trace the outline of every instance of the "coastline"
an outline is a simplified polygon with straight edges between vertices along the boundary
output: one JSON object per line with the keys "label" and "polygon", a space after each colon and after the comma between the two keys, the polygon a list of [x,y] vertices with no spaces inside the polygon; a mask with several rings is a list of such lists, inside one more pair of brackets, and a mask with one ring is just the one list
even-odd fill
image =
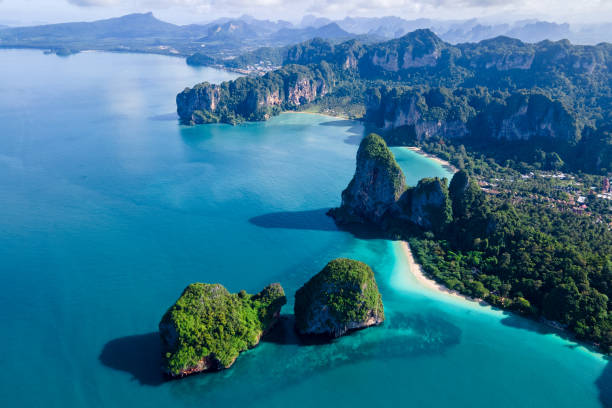
{"label": "coastline", "polygon": [[281,112],[281,114],[293,113],[298,114],[302,114],[315,115],[324,116],[337,119],[350,120],[355,120],[342,115],[333,115],[326,113],[318,113],[320,112],[305,111],[307,110],[301,111],[286,110]]}
{"label": "coastline", "polygon": [[437,293],[442,294],[473,303],[477,303],[483,306],[490,306],[488,303],[481,299],[473,298],[462,294],[457,291],[450,289],[430,278],[425,274],[420,264],[417,263],[413,255],[409,245],[406,241],[400,241],[400,245],[409,267],[409,273],[415,278],[418,283],[427,289]]}
{"label": "coastline", "polygon": [[416,262],[409,245],[406,241],[396,241],[400,244],[402,255],[406,258],[402,261],[408,264],[409,274],[416,280],[418,285],[436,295],[443,297],[442,301],[457,301],[463,307],[467,306],[471,308],[475,307],[482,311],[487,310],[496,314],[500,313],[504,315],[509,313],[523,318],[548,329],[547,334],[551,334],[557,337],[562,341],[568,342],[582,348],[589,356],[606,361],[610,357],[600,351],[595,343],[589,343],[577,339],[573,333],[562,327],[556,322],[543,319],[539,319],[522,316],[513,312],[495,307],[482,299],[470,297],[448,288],[432,279],[425,274],[420,264]]}
{"label": "coastline", "polygon": [[434,161],[454,173],[458,172],[458,169],[449,162],[438,157],[434,155],[424,152],[421,148],[413,146],[402,146],[405,148],[414,152],[418,154],[426,157]]}

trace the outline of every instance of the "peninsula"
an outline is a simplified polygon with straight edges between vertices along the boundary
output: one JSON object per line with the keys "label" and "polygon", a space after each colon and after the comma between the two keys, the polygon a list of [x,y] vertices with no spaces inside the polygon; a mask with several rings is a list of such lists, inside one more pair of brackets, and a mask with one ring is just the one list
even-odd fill
{"label": "peninsula", "polygon": [[[355,175],[342,195],[342,206],[329,212],[339,225],[363,223],[381,231],[390,238],[408,241],[416,259],[422,266],[425,273],[448,288],[469,297],[486,300],[489,304],[529,316],[556,322],[558,326],[569,329],[580,339],[592,342],[605,352],[610,352],[612,345],[612,325],[608,311],[610,263],[603,265],[596,260],[606,260],[609,255],[601,248],[609,248],[611,235],[608,225],[598,222],[596,214],[569,216],[562,202],[543,208],[534,197],[518,195],[526,185],[514,184],[514,190],[492,192],[490,188],[482,187],[465,169],[455,173],[449,185],[445,179],[421,179],[415,187],[406,187],[403,174],[383,139],[379,135],[371,134],[361,141],[358,151]],[[481,174],[484,170],[502,178],[498,167],[479,162],[473,165]],[[598,234],[584,233],[585,228]],[[584,271],[576,276],[571,271]],[[598,217],[606,217],[603,210]]]}

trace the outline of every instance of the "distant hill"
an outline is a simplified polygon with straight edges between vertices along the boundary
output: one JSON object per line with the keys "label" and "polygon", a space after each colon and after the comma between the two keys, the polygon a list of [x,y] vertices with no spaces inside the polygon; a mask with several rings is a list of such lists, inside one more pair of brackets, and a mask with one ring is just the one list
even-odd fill
{"label": "distant hill", "polygon": [[269,46],[280,47],[318,37],[333,40],[345,40],[354,36],[334,23],[315,27],[297,28],[287,21],[259,20],[247,15],[236,19],[222,18],[206,24],[195,24],[180,26],[159,20],[150,12],[91,22],[78,22],[25,27],[7,28],[0,30],[0,47],[17,47],[38,48],[54,50],[65,49],[76,51],[87,49],[130,52],[142,52],[189,56],[205,48],[208,57],[222,60],[240,55],[258,48]]}
{"label": "distant hill", "polygon": [[303,28],[312,27],[318,28],[329,24],[332,23],[332,20],[328,18],[323,17],[319,17],[312,15],[307,15],[302,18],[300,25],[299,23],[299,27]]}
{"label": "distant hill", "polygon": [[221,24],[216,24],[208,27],[208,32],[206,36],[198,40],[203,42],[210,41],[229,40],[238,41],[242,38],[248,37],[252,38],[259,37],[260,34],[249,24],[240,20],[232,20]]}
{"label": "distant hill", "polygon": [[525,41],[532,42],[537,42],[545,40],[552,40],[552,41],[571,38],[572,36],[569,24],[561,24],[546,22],[539,22],[530,23],[509,30],[505,35]]}
{"label": "distant hill", "polygon": [[354,37],[355,35],[344,30],[336,23],[332,23],[319,27],[311,27],[296,29],[285,28],[280,30],[273,35],[272,38],[277,41],[286,41],[289,43],[295,43],[305,41],[314,38],[323,38],[333,40],[345,40]]}
{"label": "distant hill", "polygon": [[433,21],[429,19],[406,20],[399,17],[389,16],[383,17],[368,18],[362,17],[359,18],[347,17],[337,23],[345,30],[358,34],[373,34],[387,39],[400,37],[415,30],[425,28],[431,28],[435,25]]}
{"label": "distant hill", "polygon": [[333,21],[327,18],[310,15],[304,17],[298,26],[286,21],[273,21],[245,15],[238,18],[221,18],[205,24],[193,24],[181,26],[159,20],[151,13],[143,13],[90,22],[80,22],[44,25],[28,27],[0,27],[0,47],[20,47],[46,49],[55,53],[59,50],[67,50],[71,53],[89,49],[109,51],[154,53],[187,57],[195,55],[190,62],[211,65],[221,65],[251,72],[251,67],[258,66],[255,70],[264,71],[278,65],[282,50],[253,53],[260,48],[283,47],[317,38],[338,42],[354,39],[367,44],[398,38],[419,29],[428,29],[449,44],[473,43],[500,36],[516,38],[527,43],[535,43],[544,40],[555,40],[567,39],[580,44],[612,41],[612,24],[603,24],[580,27],[534,20],[489,24],[478,19],[447,21],[428,19],[407,20],[396,16],[376,17],[347,17],[341,20]]}
{"label": "distant hill", "polygon": [[47,41],[56,40],[68,40],[78,38],[82,40],[89,40],[111,38],[133,38],[174,34],[181,31],[179,26],[164,22],[155,18],[151,12],[144,14],[132,14],[121,17],[91,22],[64,23],[29,27],[21,27],[11,28],[3,33],[2,38],[4,40],[11,38],[22,41],[30,40],[39,41],[44,37]]}

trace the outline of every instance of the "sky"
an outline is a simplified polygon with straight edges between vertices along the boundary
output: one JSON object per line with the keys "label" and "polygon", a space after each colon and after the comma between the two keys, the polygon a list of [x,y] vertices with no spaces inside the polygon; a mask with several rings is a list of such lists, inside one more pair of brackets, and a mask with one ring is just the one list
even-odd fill
{"label": "sky", "polygon": [[15,25],[26,25],[75,21],[88,21],[119,16],[130,13],[151,11],[160,19],[178,24],[205,23],[219,17],[237,17],[246,13],[258,18],[277,19],[299,22],[304,15],[311,14],[336,19],[347,16],[377,16],[392,15],[409,19],[420,18],[432,18],[445,20],[479,18],[494,21],[508,21],[532,18],[549,21],[577,23],[612,22],[612,0],[407,0],[0,0],[0,24]]}

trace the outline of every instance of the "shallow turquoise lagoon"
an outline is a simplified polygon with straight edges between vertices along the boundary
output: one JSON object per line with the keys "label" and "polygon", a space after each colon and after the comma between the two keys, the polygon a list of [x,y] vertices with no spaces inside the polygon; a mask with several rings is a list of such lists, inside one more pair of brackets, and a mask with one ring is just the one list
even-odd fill
{"label": "shallow turquoise lagoon", "polygon": [[[233,77],[231,73],[187,67],[182,60],[159,56],[88,53],[62,58],[33,51],[1,50],[0,55],[0,343],[0,406],[7,407],[205,407],[228,406],[271,407],[405,406],[424,407],[597,407],[612,403],[612,368],[602,357],[529,321],[421,287],[407,268],[399,244],[339,231],[324,212],[339,203],[340,193],[353,175],[357,145],[364,131],[359,123],[306,114],[285,114],[265,123],[236,126],[214,125],[189,128],[177,125],[174,97],[183,87],[205,80],[217,82]],[[165,383],[158,373],[157,322],[187,284],[197,281],[222,283],[231,290],[258,291],[270,282],[281,282],[290,297],[282,324],[258,347],[242,355],[231,370]],[[301,344],[291,329],[292,296],[296,289],[329,260],[339,256],[355,257],[374,266],[389,320],[383,326],[359,332],[327,345]],[[405,149],[393,149],[411,184],[426,176],[450,176],[440,165]]]}

